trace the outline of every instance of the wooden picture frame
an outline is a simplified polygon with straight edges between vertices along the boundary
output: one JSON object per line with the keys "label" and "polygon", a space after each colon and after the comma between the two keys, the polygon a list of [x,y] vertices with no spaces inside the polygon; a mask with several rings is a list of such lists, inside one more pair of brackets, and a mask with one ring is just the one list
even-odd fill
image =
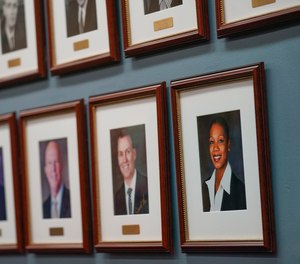
{"label": "wooden picture frame", "polygon": [[181,245],[183,251],[188,252],[274,252],[275,248],[274,221],[272,202],[267,116],[266,97],[264,74],[264,63],[257,64],[180,80],[171,81],[171,88],[176,161]]}
{"label": "wooden picture frame", "polygon": [[[126,56],[135,56],[153,52],[184,44],[201,40],[209,40],[209,30],[208,19],[207,0],[177,1],[172,0],[174,2],[171,7],[161,11],[159,6],[154,6],[155,1],[151,0],[148,4],[147,0],[121,0],[122,11],[124,50]],[[183,13],[185,17],[183,19],[182,15]]]}
{"label": "wooden picture frame", "polygon": [[[1,26],[0,57],[0,66],[1,70],[0,75],[0,88],[18,84],[22,82],[30,81],[38,78],[42,78],[46,76],[45,56],[43,32],[43,25],[42,16],[43,10],[41,1],[37,0],[31,0],[27,1],[23,0],[10,0],[13,4],[17,4],[12,8],[7,6],[6,0],[0,0],[0,22],[2,19]],[[17,10],[16,20],[12,22],[15,29],[15,33],[8,36],[5,29],[6,27],[5,16],[8,15],[15,10]]]}
{"label": "wooden picture frame", "polygon": [[[168,146],[166,122],[166,90],[165,83],[153,85],[125,91],[91,97],[89,101],[90,123],[90,134],[92,158],[93,197],[94,220],[94,243],[97,252],[168,252],[172,251],[170,192],[170,183],[168,165],[167,144]],[[124,188],[129,181],[135,195],[132,199],[133,205],[130,209],[128,203],[126,208],[125,204],[127,200]],[[129,209],[133,214],[128,214]],[[135,176],[132,172],[136,171]]]}
{"label": "wooden picture frame", "polygon": [[299,21],[300,17],[300,5],[298,1],[292,0],[257,0],[239,1],[239,2],[232,0],[215,0],[218,38],[233,36],[249,32],[260,29],[269,28],[281,25],[285,23]]}
{"label": "wooden picture frame", "polygon": [[0,195],[0,253],[22,253],[24,249],[23,236],[22,214],[21,197],[20,193],[21,187],[21,180],[19,172],[18,141],[18,134],[15,113],[9,113],[0,115],[0,181],[1,179]]}
{"label": "wooden picture frame", "polygon": [[119,38],[117,27],[116,2],[107,0],[90,0],[86,2],[84,11],[82,17],[82,26],[79,26],[79,16],[81,17],[78,4],[76,0],[69,0],[59,1],[47,0],[48,20],[48,33],[50,57],[50,69],[52,74],[59,75],[102,65],[110,63],[114,63],[120,61]]}
{"label": "wooden picture frame", "polygon": [[25,247],[28,252],[65,252],[91,253],[91,242],[89,188],[89,180],[87,170],[87,159],[84,105],[83,100],[69,102],[21,111],[20,116],[20,123],[23,171],[23,192],[25,223]]}

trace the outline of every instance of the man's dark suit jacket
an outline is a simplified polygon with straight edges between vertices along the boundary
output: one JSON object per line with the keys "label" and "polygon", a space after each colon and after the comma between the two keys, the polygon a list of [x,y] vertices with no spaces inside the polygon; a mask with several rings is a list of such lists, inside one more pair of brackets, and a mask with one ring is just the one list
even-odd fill
{"label": "man's dark suit jacket", "polygon": [[[231,176],[230,191],[230,195],[225,191],[224,190],[222,203],[221,207],[221,211],[234,210],[241,210],[246,209],[246,204],[245,187],[244,183],[232,172]],[[206,183],[204,182],[202,187],[203,197],[203,208],[204,212],[206,212],[210,211],[210,204],[209,193],[208,188]]]}
{"label": "man's dark suit jacket", "polygon": [[[148,192],[147,177],[143,175],[137,171],[137,175],[135,191],[134,210],[134,214],[148,214],[149,212],[148,196]],[[115,215],[125,215],[127,214],[126,205],[125,187],[124,183],[123,183],[116,193],[114,199],[114,207]]]}
{"label": "man's dark suit jacket", "polygon": [[[150,2],[148,5],[147,0],[144,0],[144,5],[145,15],[151,13],[155,12],[160,11],[159,1],[157,0],[153,1],[155,0],[150,0]],[[182,0],[173,0],[171,4],[171,7],[178,6],[176,5],[180,5],[182,4]],[[148,6],[149,4],[149,8]]]}
{"label": "man's dark suit jacket", "polygon": [[2,185],[0,185],[0,220],[4,220],[8,219],[6,217],[6,208],[5,197],[4,186]]}
{"label": "man's dark suit jacket", "polygon": [[[70,196],[70,193],[68,189],[64,186],[63,191],[61,209],[60,214],[60,218],[70,218],[71,216]],[[44,219],[51,218],[51,196],[50,196],[44,201],[43,206],[43,215]]]}
{"label": "man's dark suit jacket", "polygon": [[[67,36],[70,37],[79,34],[78,13],[79,6],[76,0],[74,0],[69,2],[69,4],[66,8],[67,28]],[[84,29],[84,33],[98,29],[97,28],[97,16],[95,0],[88,0],[86,12],[85,22]]]}
{"label": "man's dark suit jacket", "polygon": [[14,49],[10,50],[9,45],[8,39],[5,30],[5,20],[2,21],[1,26],[1,36],[2,50],[2,54],[26,48],[27,46],[26,30],[25,26],[24,11],[24,7],[23,5],[21,6],[20,4],[18,11],[18,15],[16,24],[15,29],[15,45]]}

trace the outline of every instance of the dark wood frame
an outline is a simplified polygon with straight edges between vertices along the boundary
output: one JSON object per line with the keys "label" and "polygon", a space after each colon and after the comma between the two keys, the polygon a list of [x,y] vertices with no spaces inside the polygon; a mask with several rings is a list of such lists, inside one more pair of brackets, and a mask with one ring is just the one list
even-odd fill
{"label": "dark wood frame", "polygon": [[[47,252],[60,253],[72,253],[76,252],[83,253],[91,253],[92,248],[91,237],[91,231],[90,209],[89,185],[87,151],[86,124],[85,112],[83,99],[70,102],[22,111],[20,114],[20,128],[21,150],[23,180],[23,192],[24,210],[25,232],[25,247],[27,251],[41,253]],[[28,185],[27,160],[30,158],[26,156],[26,148],[27,143],[25,139],[26,131],[26,123],[28,120],[67,113],[72,112],[76,113],[77,129],[77,136],[78,150],[80,187],[81,205],[82,229],[82,235],[83,239],[82,243],[74,244],[65,243],[41,244],[35,244],[31,242],[31,233],[30,229],[31,221],[29,211],[29,200]]]}
{"label": "dark wood frame", "polygon": [[[229,70],[200,76],[182,80],[171,81],[171,90],[173,114],[173,119],[175,146],[178,196],[180,223],[180,234],[182,250],[186,252],[275,252],[274,222],[272,198],[272,193],[270,169],[267,114],[264,69],[264,63],[257,64]],[[257,146],[258,152],[259,179],[260,185],[261,206],[263,237],[263,241],[249,241],[245,240],[239,241],[190,241],[187,232],[187,226],[185,198],[185,178],[183,168],[183,159],[181,129],[181,120],[179,107],[180,103],[180,92],[185,90],[206,88],[211,85],[234,81],[252,77],[253,82],[255,110]]]}
{"label": "dark wood frame", "polygon": [[[170,191],[169,165],[167,148],[168,144],[167,130],[166,101],[166,86],[165,82],[160,84],[119,92],[92,97],[89,100],[90,125],[91,155],[92,161],[93,195],[93,206],[94,216],[93,220],[94,224],[94,242],[96,251],[101,252],[171,252],[173,248],[172,241],[172,227],[171,214]],[[95,111],[100,106],[111,105],[126,101],[137,101],[148,97],[152,97],[156,98],[157,115],[158,135],[160,181],[161,205],[161,218],[162,238],[162,242],[134,242],[130,241],[126,242],[106,242],[101,240],[101,226],[100,228],[101,215],[99,207],[100,197],[98,190],[99,182],[97,168],[97,151],[96,140]]]}
{"label": "dark wood frame", "polygon": [[208,11],[207,0],[195,0],[197,11],[197,20],[198,28],[195,30],[191,30],[191,31],[153,40],[138,44],[131,44],[131,32],[129,24],[129,19],[130,13],[128,3],[129,0],[121,0],[123,29],[123,37],[124,49],[126,57],[133,56],[142,55],[148,53],[155,52],[158,50],[164,49],[188,43],[204,40],[209,40],[210,36],[209,32]]}
{"label": "dark wood frame", "polygon": [[12,167],[13,187],[14,197],[15,215],[16,227],[17,243],[10,245],[0,245],[0,253],[12,253],[17,252],[22,253],[24,249],[23,236],[22,214],[21,197],[21,180],[19,170],[18,144],[18,135],[16,119],[16,115],[17,114],[13,113],[6,114],[0,115],[0,124],[7,124],[10,130],[10,139]]}
{"label": "dark wood frame", "polygon": [[300,5],[295,7],[289,8],[282,10],[254,17],[246,18],[242,20],[236,22],[228,23],[225,22],[224,13],[224,9],[223,2],[227,0],[215,0],[216,14],[217,28],[217,32],[218,38],[238,35],[244,33],[250,32],[258,29],[262,29],[269,28],[289,22],[299,21],[300,17]]}
{"label": "dark wood frame", "polygon": [[53,75],[61,75],[82,70],[107,64],[119,62],[120,60],[119,36],[118,32],[116,6],[116,1],[106,0],[107,14],[108,27],[109,43],[109,52],[93,56],[88,57],[81,59],[61,64],[57,64],[56,61],[55,46],[53,32],[53,15],[52,0],[48,0],[47,4],[48,32],[49,46],[50,70]]}
{"label": "dark wood frame", "polygon": [[42,19],[43,9],[43,5],[41,1],[37,0],[33,0],[34,2],[35,10],[34,14],[35,14],[36,39],[37,49],[36,51],[37,55],[37,66],[38,66],[37,70],[31,71],[24,71],[24,73],[18,74],[5,78],[1,78],[0,81],[0,88],[3,88],[8,86],[20,84],[18,83],[22,82],[26,82],[31,81],[38,78],[42,78],[46,77],[47,73],[46,71],[45,56],[45,51],[44,46],[45,48],[44,42],[45,44],[44,35],[44,24]]}

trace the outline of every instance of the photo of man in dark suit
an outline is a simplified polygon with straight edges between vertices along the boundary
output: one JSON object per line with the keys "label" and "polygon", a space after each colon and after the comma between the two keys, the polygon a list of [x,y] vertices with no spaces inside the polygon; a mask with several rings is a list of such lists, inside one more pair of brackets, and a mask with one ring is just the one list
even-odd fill
{"label": "photo of man in dark suit", "polygon": [[[130,133],[130,129],[126,128],[121,129],[117,129],[119,133],[115,136],[115,140],[117,140],[117,155],[118,169],[121,176],[121,183],[114,193],[114,214],[117,215],[144,214],[149,214],[148,191],[147,176],[136,168],[136,162],[138,154],[142,155],[142,153],[138,153],[136,148],[133,142],[133,137]],[[144,124],[142,127],[144,128]]]}
{"label": "photo of man in dark suit", "polygon": [[[43,219],[54,218],[70,218],[71,216],[70,195],[70,191],[66,186],[63,181],[63,168],[64,166],[60,146],[58,143],[59,140],[51,140],[46,142],[46,146],[44,152],[44,164],[43,169],[45,177],[46,177],[50,193],[43,203]],[[62,141],[67,139],[59,139]],[[40,146],[44,146],[40,142]]]}
{"label": "photo of man in dark suit", "polygon": [[23,0],[1,0],[2,13],[1,28],[1,34],[2,54],[26,48],[27,46],[26,31],[25,22],[24,5]]}
{"label": "photo of man in dark suit", "polygon": [[95,30],[97,30],[97,15],[96,4],[95,0],[65,0],[66,11],[67,37],[71,37],[76,35],[81,34]]}
{"label": "photo of man in dark suit", "polygon": [[0,221],[6,220],[7,219],[6,214],[6,203],[5,196],[4,179],[3,161],[2,150],[2,148],[0,148]]}
{"label": "photo of man in dark suit", "polygon": [[180,5],[182,5],[182,0],[144,0],[144,9],[145,15],[156,12],[158,12],[158,11],[170,8]]}

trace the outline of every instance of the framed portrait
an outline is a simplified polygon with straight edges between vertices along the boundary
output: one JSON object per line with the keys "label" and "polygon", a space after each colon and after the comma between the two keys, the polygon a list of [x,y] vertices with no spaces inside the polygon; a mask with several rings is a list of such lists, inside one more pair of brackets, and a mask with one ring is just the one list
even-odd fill
{"label": "framed portrait", "polygon": [[20,83],[22,81],[28,81],[33,79],[45,77],[46,73],[44,58],[43,41],[43,33],[42,10],[41,1],[35,0],[30,0],[26,1],[22,0],[0,0],[0,22],[1,26],[0,57],[0,87],[4,87]]}
{"label": "framed portrait", "polygon": [[25,246],[28,251],[35,252],[76,252],[89,253],[91,249],[91,242],[89,190],[87,167],[85,120],[83,99],[71,102],[48,106],[29,110],[25,110],[20,113],[21,144],[22,150],[23,172],[24,184],[23,182],[25,225]]}
{"label": "framed portrait", "polygon": [[97,252],[172,252],[170,193],[170,182],[168,168],[166,114],[166,90],[165,83],[114,93],[90,97],[89,101],[90,121],[90,135],[92,155],[92,165],[94,224],[94,242]]}
{"label": "framed portrait", "polygon": [[182,250],[188,252],[274,252],[275,248],[274,228],[269,153],[266,96],[264,77],[264,63],[252,65],[171,82],[171,89],[175,146],[181,243]]}
{"label": "framed portrait", "polygon": [[22,252],[24,248],[23,243],[23,231],[21,219],[22,219],[22,210],[20,196],[20,184],[18,168],[18,155],[17,136],[16,117],[14,113],[0,115],[0,253]]}
{"label": "framed portrait", "polygon": [[196,41],[209,39],[209,32],[207,2],[206,0],[189,0],[191,1],[175,0],[122,0],[122,15],[124,38],[124,47],[126,56],[134,56],[156,51],[160,49],[164,49],[179,45]]}
{"label": "framed portrait", "polygon": [[62,0],[64,1],[47,0],[48,14],[48,35],[50,50],[50,69],[52,73],[59,75],[119,61],[120,55],[117,25],[116,6],[116,1],[102,0]]}
{"label": "framed portrait", "polygon": [[287,22],[299,21],[300,17],[300,4],[298,0],[248,0],[244,1],[226,0],[215,0],[217,25],[217,34],[219,38],[224,37],[241,34],[247,32],[269,27],[273,27],[276,25],[281,25]]}

